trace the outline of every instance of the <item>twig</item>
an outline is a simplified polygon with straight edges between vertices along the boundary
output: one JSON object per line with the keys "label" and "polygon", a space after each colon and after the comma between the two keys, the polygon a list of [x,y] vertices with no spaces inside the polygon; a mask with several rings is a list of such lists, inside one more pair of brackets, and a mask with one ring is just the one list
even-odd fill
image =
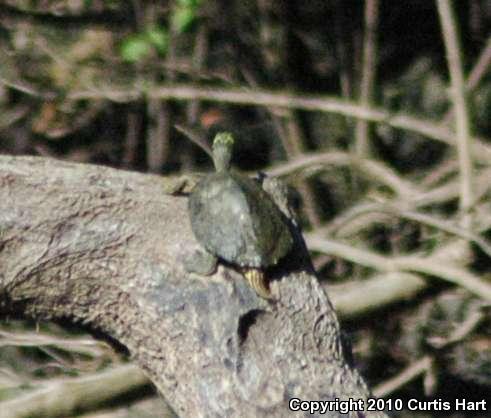
{"label": "twig", "polygon": [[[415,207],[421,207],[433,204],[441,203],[459,197],[459,183],[452,181],[438,187],[434,187],[426,192],[421,193],[413,203]],[[491,169],[482,169],[475,180],[476,186],[475,192],[476,196],[473,203],[479,202],[479,197],[489,189],[489,180],[491,177]]]}
{"label": "twig", "polygon": [[[486,74],[491,63],[491,36],[487,42],[486,46],[479,57],[477,62],[474,66],[469,75],[467,80],[466,87],[467,92],[470,93],[476,89],[482,79]],[[442,125],[445,126],[452,122],[453,114],[453,110],[454,109],[450,108],[445,115],[442,120]]]}
{"label": "twig", "polygon": [[355,66],[351,62],[352,52],[349,46],[352,42],[350,29],[347,27],[348,15],[347,9],[343,3],[333,3],[334,21],[334,25],[333,29],[334,39],[336,43],[336,53],[339,69],[339,73],[341,92],[342,97],[347,99],[351,96],[352,84],[352,71]]}
{"label": "twig", "polygon": [[16,333],[0,330],[0,347],[6,346],[29,347],[54,346],[60,349],[80,353],[89,356],[101,356],[109,348],[106,344],[90,338],[62,338],[38,332],[34,333],[28,332]]}
{"label": "twig", "polygon": [[461,341],[473,331],[487,316],[481,311],[475,308],[469,315],[452,333],[449,337],[445,338],[432,338],[428,341],[434,348],[441,349],[457,343]]}
{"label": "twig", "polygon": [[210,147],[204,138],[196,131],[190,128],[183,125],[178,124],[174,124],[174,128],[190,140],[196,145],[200,147],[210,158],[214,158]]}
{"label": "twig", "polygon": [[491,257],[491,245],[484,239],[470,230],[464,229],[453,223],[433,217],[429,215],[408,210],[400,211],[394,207],[389,207],[385,209],[390,212],[398,214],[402,217],[434,227],[446,232],[450,233],[465,239],[472,241],[481,248],[481,250]]}
{"label": "twig", "polygon": [[[207,21],[202,19],[200,22],[195,36],[193,50],[190,66],[192,69],[192,74],[191,79],[196,82],[198,77],[196,76],[200,74],[204,66],[209,49],[208,44],[209,31]],[[198,123],[199,116],[201,109],[200,101],[196,100],[189,103],[186,110],[187,116],[187,122],[192,126]]]}
{"label": "twig", "polygon": [[377,386],[373,390],[374,397],[383,397],[392,393],[420,375],[429,371],[432,367],[433,359],[431,356],[424,356],[404,369],[401,373],[394,377]]}
{"label": "twig", "polygon": [[[311,111],[334,113],[380,123],[384,123],[394,128],[415,132],[451,146],[455,146],[454,133],[436,123],[400,113],[394,114],[384,109],[373,107],[365,107],[348,101],[326,96],[321,97],[296,95],[257,89],[251,92],[243,88],[225,89],[206,87],[199,87],[188,85],[149,85],[125,89],[116,88],[112,89],[97,88],[99,89],[73,91],[66,96],[70,99],[77,100],[103,98],[119,102],[127,102],[136,100],[143,96],[165,99],[186,100],[197,100],[248,105],[273,106]],[[473,154],[476,159],[485,164],[489,164],[491,157],[491,148],[485,142],[476,136],[473,140]]]}
{"label": "twig", "polygon": [[[298,123],[296,114],[290,110],[279,112],[279,108],[267,106],[265,109],[280,140],[288,162],[302,154],[303,146],[305,139]],[[303,210],[309,224],[316,228],[322,223],[316,209],[316,200],[315,195],[309,184],[303,179],[293,179],[292,186],[298,191],[304,204]],[[259,88],[258,83],[250,71],[243,69],[243,76],[253,88]]]}
{"label": "twig", "polygon": [[442,182],[458,170],[458,166],[457,162],[453,159],[446,159],[441,163],[430,171],[426,175],[421,181],[420,184],[422,184],[424,188],[429,189],[437,185]]}
{"label": "twig", "polygon": [[50,91],[40,88],[34,84],[24,80],[19,77],[19,71],[12,53],[10,53],[2,47],[0,50],[0,83],[15,90],[19,91],[31,96],[41,98],[47,100],[52,99],[56,96],[55,92]]}
{"label": "twig", "polygon": [[[289,111],[286,117],[281,119],[272,112],[272,117],[279,129],[279,133],[282,137],[282,141],[287,154],[287,158],[291,161],[301,156],[304,146],[305,140],[298,121],[298,117],[295,112]],[[310,224],[314,228],[321,226],[321,219],[316,209],[316,196],[310,184],[303,179],[294,179],[291,185],[298,190],[304,204],[304,212]]]}
{"label": "twig", "polygon": [[[169,158],[170,146],[170,139],[171,117],[170,110],[167,102],[158,98],[147,97],[145,101],[145,108],[147,117],[149,122],[146,127],[145,134],[145,149],[146,153],[145,158],[147,165],[148,171],[154,173],[159,173]],[[142,22],[145,27],[150,27],[156,24],[158,20],[157,3],[149,3],[144,9],[141,3],[136,6],[142,8],[141,13]],[[169,32],[167,52],[165,58],[165,62],[172,64],[176,58],[176,37],[173,29],[171,25]],[[165,75],[167,80],[171,82],[175,81],[175,75],[172,71],[168,71]],[[138,77],[142,78],[143,70],[142,68],[143,62],[137,62],[137,68],[139,66]],[[149,76],[153,80],[157,79],[159,75],[158,72],[153,72]]]}
{"label": "twig", "polygon": [[396,172],[382,162],[368,159],[359,159],[347,153],[338,151],[332,152],[299,155],[293,160],[275,167],[266,171],[268,175],[275,176],[286,176],[300,170],[307,169],[312,170],[315,166],[320,165],[324,168],[330,168],[330,166],[343,166],[350,165],[364,173],[369,177],[389,187],[405,199],[410,199],[418,194],[418,190],[414,185],[400,177]]}
{"label": "twig", "polygon": [[327,291],[332,302],[337,312],[342,319],[356,317],[366,313],[372,310],[381,309],[389,304],[404,300],[410,299],[415,295],[427,287],[427,282],[415,274],[403,272],[390,272],[375,275],[363,281],[353,281],[341,284],[327,285]]}
{"label": "twig", "polygon": [[491,301],[491,284],[470,272],[455,266],[450,263],[442,263],[442,260],[435,258],[426,258],[414,256],[395,257],[395,264],[400,270],[417,272],[432,276],[436,276],[467,289],[478,296],[487,301]]}
{"label": "twig", "polygon": [[32,416],[39,416],[62,417],[71,415],[76,411],[92,409],[103,403],[129,392],[137,387],[148,384],[148,380],[134,364],[128,364],[92,375],[71,379],[59,379],[46,383],[46,387],[34,390],[10,400],[0,402],[0,418],[20,418]]}
{"label": "twig", "polygon": [[484,50],[481,54],[477,62],[474,66],[467,80],[467,84],[466,87],[468,92],[474,90],[487,72],[491,63],[491,36],[487,42],[486,46]]}
{"label": "twig", "polygon": [[435,257],[430,257],[426,258],[413,256],[389,257],[379,255],[369,251],[353,247],[349,245],[309,234],[305,236],[307,244],[310,250],[318,251],[332,255],[369,267],[382,271],[389,272],[399,271],[414,272],[438,277],[467,289],[481,298],[488,301],[491,301],[491,285],[485,281],[471,273],[458,267],[453,266],[449,263],[443,263],[442,260]]}
{"label": "twig", "polygon": [[[339,237],[345,237],[356,234],[362,229],[366,229],[371,225],[377,222],[384,222],[388,215],[374,212],[370,212],[373,207],[373,202],[364,202],[347,209],[338,215],[325,226],[318,231],[324,235],[333,235],[334,233]],[[415,197],[407,200],[395,199],[390,204],[394,205],[400,210],[410,210],[414,211],[425,206],[432,205],[437,205],[448,201],[458,197],[458,185],[456,181],[453,181],[433,189],[427,192],[423,192]],[[473,229],[476,236],[491,227],[491,218],[488,205],[484,202],[477,205],[483,195],[489,190],[489,180],[491,177],[491,169],[484,169],[478,176],[476,180],[476,203],[473,210],[477,213]]]}
{"label": "twig", "polygon": [[123,145],[122,166],[128,168],[132,168],[137,160],[138,140],[138,135],[140,131],[141,127],[142,121],[141,113],[137,111],[133,106],[128,111],[126,118],[126,131],[125,136],[123,141]]}
{"label": "twig", "polygon": [[[403,386],[407,383],[423,373],[427,374],[431,372],[434,364],[434,356],[426,355],[410,365],[395,377],[377,386],[373,390],[374,396],[381,397],[387,396]],[[475,307],[473,311],[468,316],[446,340],[434,339],[429,342],[436,348],[441,350],[449,347],[461,341],[469,335],[486,317],[484,313]]]}
{"label": "twig", "polygon": [[450,74],[452,98],[453,106],[455,114],[455,121],[457,148],[460,170],[460,208],[462,215],[462,226],[465,228],[470,228],[472,224],[472,215],[470,211],[473,203],[472,178],[472,165],[470,142],[471,138],[469,118],[465,95],[466,95],[466,90],[462,68],[461,49],[458,39],[457,30],[457,23],[452,8],[450,0],[437,0],[437,3],[446,51],[449,72]]}
{"label": "twig", "polygon": [[[361,81],[359,101],[361,105],[370,105],[372,101],[376,71],[377,41],[376,37],[377,33],[379,0],[365,0],[365,24]],[[355,149],[357,157],[364,157],[368,155],[370,142],[369,133],[369,126],[367,121],[358,119],[356,125],[355,136],[356,142]]]}
{"label": "twig", "polygon": [[28,107],[23,105],[18,105],[13,108],[8,110],[3,108],[0,116],[0,131],[14,124],[24,117],[29,111]]}
{"label": "twig", "polygon": [[[372,202],[361,202],[341,212],[322,228],[316,231],[318,234],[330,236],[347,237],[358,232],[356,227],[352,233],[346,233],[346,231],[340,231],[344,228],[345,229],[353,230],[353,228],[348,226],[355,220],[361,217],[365,214],[373,214],[372,208],[376,204]],[[362,222],[363,228],[368,228],[373,222],[366,222],[364,219]],[[373,219],[379,219],[381,216],[377,216]],[[387,219],[386,214],[382,218]]]}
{"label": "twig", "polygon": [[[471,241],[480,247],[485,253],[491,257],[491,246],[487,241],[471,231],[462,228],[452,222],[442,220],[426,214],[410,210],[403,209],[397,205],[381,203],[370,203],[357,206],[356,210],[350,211],[349,215],[337,220],[335,227],[340,228],[346,223],[350,221],[354,218],[364,213],[375,212],[380,212],[392,214],[430,226]],[[333,228],[331,225],[329,232],[333,233]]]}

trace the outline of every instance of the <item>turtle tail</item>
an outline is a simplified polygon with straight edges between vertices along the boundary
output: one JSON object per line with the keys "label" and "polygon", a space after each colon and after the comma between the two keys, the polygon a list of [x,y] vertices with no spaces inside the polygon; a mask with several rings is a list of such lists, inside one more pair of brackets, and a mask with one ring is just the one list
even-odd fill
{"label": "turtle tail", "polygon": [[248,282],[251,288],[254,289],[257,294],[261,297],[265,299],[271,299],[273,298],[265,279],[264,272],[258,269],[248,269],[244,271],[244,275]]}

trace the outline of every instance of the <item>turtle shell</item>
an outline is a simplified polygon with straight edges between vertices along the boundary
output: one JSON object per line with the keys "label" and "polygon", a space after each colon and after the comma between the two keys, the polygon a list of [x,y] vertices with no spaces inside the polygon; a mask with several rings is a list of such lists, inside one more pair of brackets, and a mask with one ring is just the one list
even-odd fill
{"label": "turtle shell", "polygon": [[192,229],[198,241],[211,253],[231,263],[246,267],[257,268],[265,267],[276,264],[278,260],[287,254],[292,247],[293,241],[290,230],[284,219],[282,214],[271,198],[255,181],[237,173],[227,171],[210,174],[198,183],[189,198],[189,211]]}

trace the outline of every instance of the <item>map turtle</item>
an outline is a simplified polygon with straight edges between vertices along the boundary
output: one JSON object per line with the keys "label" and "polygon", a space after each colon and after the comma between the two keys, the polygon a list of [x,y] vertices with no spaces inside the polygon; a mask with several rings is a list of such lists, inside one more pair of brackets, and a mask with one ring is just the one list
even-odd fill
{"label": "map turtle", "polygon": [[192,230],[197,240],[206,250],[208,254],[238,267],[257,294],[263,298],[270,299],[271,294],[265,279],[265,269],[278,263],[293,247],[293,238],[286,219],[268,193],[261,188],[258,182],[242,174],[230,170],[234,139],[230,133],[223,132],[217,134],[213,142],[213,158],[215,171],[206,176],[197,184],[189,197],[188,207]]}

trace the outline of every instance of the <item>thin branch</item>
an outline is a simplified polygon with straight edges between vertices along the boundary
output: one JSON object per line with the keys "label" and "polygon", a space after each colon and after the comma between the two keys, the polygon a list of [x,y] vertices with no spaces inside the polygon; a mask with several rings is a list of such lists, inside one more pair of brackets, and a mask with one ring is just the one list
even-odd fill
{"label": "thin branch", "polygon": [[483,311],[479,309],[475,309],[469,313],[467,318],[460,324],[458,326],[447,338],[436,337],[430,338],[428,342],[435,348],[440,349],[453,345],[460,342],[465,338],[473,331],[477,328],[477,327],[487,316]]}
{"label": "thin branch", "polygon": [[[198,77],[196,75],[201,73],[204,68],[209,49],[209,33],[208,24],[206,20],[203,19],[199,21],[199,25],[195,36],[193,50],[190,60],[190,66],[194,75],[190,78],[196,82]],[[189,103],[186,111],[188,124],[193,125],[197,125],[201,109],[201,103],[197,100]]]}
{"label": "thin branch", "polygon": [[[373,207],[373,202],[363,202],[345,210],[339,214],[317,232],[330,236],[335,234],[339,237],[346,237],[354,235],[378,222],[386,222],[388,215],[383,213],[377,213],[372,211]],[[420,208],[430,205],[436,205],[450,201],[458,197],[458,183],[453,181],[433,189],[427,192],[422,192],[414,198],[410,198],[406,200],[396,199],[384,203],[391,204],[403,211],[409,210],[414,211]],[[491,169],[483,170],[476,179],[476,203],[473,210],[476,214],[475,223],[473,226],[474,234],[474,238],[491,227],[491,217],[489,214],[489,205],[486,205],[486,201],[479,203],[481,199],[485,199],[485,194],[489,189],[489,180],[491,177]]]}
{"label": "thin branch", "polygon": [[416,196],[419,192],[415,186],[402,178],[393,170],[382,162],[374,160],[357,158],[348,153],[338,151],[332,152],[299,155],[293,160],[275,167],[271,169],[267,170],[267,174],[273,176],[284,176],[292,174],[297,171],[306,169],[310,170],[319,165],[326,169],[332,166],[350,166],[361,171],[373,180],[377,181],[391,188],[397,194],[407,199]]}
{"label": "thin branch", "polygon": [[333,4],[334,20],[333,34],[336,45],[336,52],[339,70],[339,79],[342,97],[347,98],[351,97],[352,83],[352,75],[354,66],[351,62],[352,52],[349,46],[352,41],[350,38],[351,33],[346,24],[347,18],[347,8],[342,3],[338,2]]}
{"label": "thin branch", "polygon": [[452,265],[451,263],[442,263],[442,260],[435,258],[425,258],[416,256],[395,257],[395,264],[399,270],[417,272],[428,275],[439,277],[443,279],[467,289],[478,296],[485,300],[491,301],[491,285],[488,281],[484,280],[468,271]]}
{"label": "thin branch", "polygon": [[186,126],[179,124],[174,124],[174,128],[203,150],[212,160],[213,156],[212,151],[206,140],[198,131]]}
{"label": "thin branch", "polygon": [[130,23],[130,15],[122,9],[113,11],[109,9],[102,10],[101,12],[90,12],[79,14],[53,12],[49,11],[47,12],[43,11],[41,6],[39,9],[26,7],[13,7],[4,3],[8,3],[4,1],[0,3],[0,19],[8,18],[23,22],[27,21],[49,25],[59,25],[64,27],[77,28],[93,27],[98,26],[107,27],[113,30],[117,27],[126,27]]}
{"label": "thin branch", "polygon": [[[95,99],[106,99],[118,102],[127,102],[136,100],[143,96],[163,99],[186,100],[198,100],[246,105],[271,106],[339,114],[374,122],[386,124],[394,128],[415,132],[451,146],[455,146],[454,132],[433,122],[403,114],[394,114],[384,109],[373,107],[365,107],[339,98],[324,96],[320,97],[295,95],[258,89],[250,90],[243,88],[225,89],[187,85],[148,85],[144,88],[122,89],[105,89],[101,87],[96,89],[75,91],[67,94],[67,98],[74,100]],[[473,140],[473,154],[476,159],[485,164],[489,164],[491,157],[491,148],[476,136]]]}
{"label": "thin branch", "polygon": [[10,109],[1,108],[3,109],[0,115],[0,130],[4,129],[16,123],[17,122],[29,113],[29,107],[22,105],[18,105]]}
{"label": "thin branch", "polygon": [[[456,181],[451,181],[440,186],[431,188],[427,192],[423,192],[413,203],[416,207],[420,207],[445,202],[458,197],[459,195],[459,185]],[[489,180],[491,177],[491,169],[482,169],[475,179],[475,196],[473,204],[476,204],[479,200],[489,189]]]}
{"label": "thin branch", "polygon": [[350,245],[319,237],[317,234],[309,234],[305,236],[307,245],[310,251],[316,251],[348,260],[352,262],[382,271],[388,272],[397,270],[392,259],[372,252],[354,247]]}
{"label": "thin branch", "polygon": [[66,350],[83,354],[87,356],[101,356],[104,351],[108,351],[109,347],[105,343],[97,341],[91,338],[64,338],[38,332],[31,332],[13,333],[6,331],[0,329],[0,347],[6,346],[29,347],[54,346],[59,349]]}
{"label": "thin branch", "polygon": [[[462,228],[452,222],[447,221],[422,213],[415,211],[402,209],[400,205],[381,203],[370,203],[357,206],[355,210],[349,212],[350,217],[344,217],[336,222],[336,228],[341,228],[346,223],[358,216],[364,213],[377,212],[387,213],[399,216],[403,218],[415,221],[441,230],[459,237],[472,241],[482,249],[485,253],[491,257],[491,246],[487,241],[471,231]],[[333,232],[332,226],[328,232]]]}
{"label": "thin branch", "polygon": [[399,271],[414,272],[438,277],[467,289],[481,298],[485,300],[491,300],[491,285],[475,275],[465,270],[447,263],[443,263],[442,260],[435,257],[424,258],[421,256],[410,256],[388,257],[332,240],[322,238],[311,234],[306,236],[306,241],[309,249],[340,257],[349,261],[382,271],[389,272]]}
{"label": "thin branch", "polygon": [[435,167],[434,166],[430,172],[426,173],[425,177],[421,179],[420,184],[422,184],[424,188],[429,189],[438,185],[442,183],[458,170],[458,166],[457,162],[453,159],[446,159]]}
{"label": "thin branch", "polygon": [[487,241],[471,231],[460,227],[452,222],[439,219],[426,214],[408,210],[402,211],[398,210],[395,206],[381,209],[400,215],[401,217],[434,227],[446,232],[450,233],[465,239],[472,241],[481,248],[481,250],[491,257],[491,246]]}
{"label": "thin branch", "polygon": [[46,383],[45,387],[33,390],[10,400],[0,402],[0,418],[22,418],[32,416],[39,416],[62,417],[72,415],[76,411],[93,409],[108,401],[149,383],[147,379],[135,364],[128,364],[95,374],[72,379],[58,379]]}
{"label": "thin branch", "polygon": [[[275,107],[266,107],[267,112],[278,137],[279,137],[288,161],[296,158],[301,155],[304,147],[305,139],[298,122],[296,113],[290,110],[281,112]],[[303,179],[292,179],[292,185],[299,193],[304,204],[303,211],[307,219],[309,224],[316,228],[321,224],[321,220],[316,210],[316,199],[310,184]],[[248,83],[254,88],[258,88],[259,84],[251,73],[251,72],[244,69],[243,74]]]}
{"label": "thin branch", "polygon": [[[370,106],[373,99],[375,76],[376,78],[377,36],[379,0],[365,0],[365,24],[361,81],[359,103],[364,106]],[[370,143],[369,130],[369,126],[367,121],[358,119],[356,125],[355,137],[356,141],[355,149],[357,157],[363,157],[368,156]]]}
{"label": "thin branch", "polygon": [[372,310],[381,309],[389,304],[404,300],[408,300],[427,287],[427,282],[415,274],[403,272],[387,272],[389,273],[377,274],[363,281],[352,281],[340,284],[328,285],[327,291],[332,302],[337,312],[343,319],[356,317],[366,313]]}
{"label": "thin branch", "polygon": [[455,117],[456,138],[460,171],[460,208],[462,215],[462,225],[466,228],[470,228],[472,224],[472,217],[470,212],[473,202],[472,179],[472,164],[470,143],[471,139],[471,130],[467,104],[466,103],[466,89],[462,67],[461,51],[461,47],[459,43],[457,31],[457,23],[450,0],[437,0],[437,3],[446,51],[449,72],[450,74],[452,98]]}
{"label": "thin branch", "polygon": [[[471,71],[467,79],[466,85],[466,89],[468,93],[472,92],[476,89],[483,78],[486,75],[490,65],[491,65],[491,37],[488,39],[485,47]],[[443,118],[442,125],[447,125],[452,121],[453,115],[453,110],[451,107],[447,112]]]}
{"label": "thin branch", "polygon": [[421,375],[429,371],[432,367],[433,359],[431,356],[425,356],[406,367],[401,373],[377,386],[373,390],[374,397],[384,397],[394,392],[409,382]]}
{"label": "thin branch", "polygon": [[[428,375],[432,370],[434,364],[435,356],[427,355],[406,367],[401,373],[374,388],[373,391],[374,396],[380,397],[384,397],[392,393],[400,388],[410,381],[422,374]],[[449,347],[461,341],[471,334],[476,328],[487,316],[479,309],[474,309],[469,315],[447,339],[433,339],[429,342],[435,347],[441,350]]]}
{"label": "thin branch", "polygon": [[[373,215],[374,213],[372,209],[375,204],[372,202],[361,202],[341,212],[336,216],[322,228],[316,231],[317,234],[330,236],[343,237],[347,237],[359,232],[359,229],[351,227],[353,223],[359,224],[355,220],[362,217],[362,228],[365,229],[371,226],[373,222],[367,222],[365,214],[369,214]],[[372,217],[377,220],[381,218],[381,216]],[[383,214],[383,219],[387,219],[387,216]],[[350,232],[349,233],[345,232],[347,228]]]}
{"label": "thin branch", "polygon": [[485,48],[479,57],[477,62],[474,66],[468,78],[466,87],[467,91],[471,91],[475,89],[479,84],[483,77],[487,72],[491,63],[491,37],[487,39],[487,43]]}

